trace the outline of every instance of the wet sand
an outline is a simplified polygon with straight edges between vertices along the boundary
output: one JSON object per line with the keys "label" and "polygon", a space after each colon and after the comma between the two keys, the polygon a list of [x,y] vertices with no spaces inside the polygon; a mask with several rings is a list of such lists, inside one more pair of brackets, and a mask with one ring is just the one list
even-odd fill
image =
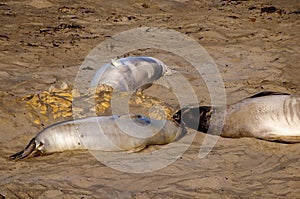
{"label": "wet sand", "polygon": [[[198,155],[200,146],[206,135],[198,133],[193,143],[185,153],[174,163],[158,171],[138,174],[122,172],[106,166],[97,160],[87,151],[74,151],[61,153],[15,162],[6,159],[12,154],[22,149],[36,133],[51,124],[65,119],[43,121],[42,125],[35,124],[29,116],[28,109],[18,99],[28,94],[39,93],[49,89],[51,85],[59,87],[64,82],[73,86],[80,66],[90,51],[99,43],[122,31],[140,27],[159,27],[173,29],[192,38],[204,47],[217,65],[225,85],[228,105],[260,91],[267,90],[300,94],[299,40],[299,17],[300,5],[297,0],[288,1],[179,1],[101,1],[97,2],[63,1],[56,2],[44,0],[24,1],[20,2],[8,0],[0,3],[1,22],[0,35],[0,68],[0,141],[1,145],[0,194],[8,198],[258,198],[300,198],[300,177],[299,144],[283,144],[264,141],[250,138],[234,139],[219,138],[212,151],[205,157],[200,159]],[[210,104],[209,94],[205,84],[182,59],[164,52],[149,49],[127,54],[154,56],[162,60],[189,79],[199,99],[199,104]],[[144,92],[159,97],[176,108],[176,103],[172,101],[173,94],[159,89],[155,85]]]}

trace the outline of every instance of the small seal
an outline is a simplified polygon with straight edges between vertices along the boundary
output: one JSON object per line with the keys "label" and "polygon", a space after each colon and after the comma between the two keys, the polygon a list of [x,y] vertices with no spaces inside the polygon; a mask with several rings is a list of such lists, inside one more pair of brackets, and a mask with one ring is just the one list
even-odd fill
{"label": "small seal", "polygon": [[[223,137],[237,138],[244,137],[253,137],[264,140],[288,143],[295,143],[300,142],[300,95],[291,95],[286,93],[282,93],[266,91],[254,95],[241,101],[226,107],[227,111],[224,124],[221,135]],[[178,123],[182,122],[186,126],[202,132],[207,133],[209,127],[213,129],[218,127],[210,127],[210,123],[211,115],[214,113],[218,114],[218,112],[222,107],[201,106],[199,107],[186,107],[176,112],[173,117],[176,122]],[[213,133],[215,131],[209,131]]]}
{"label": "small seal", "polygon": [[157,59],[152,57],[134,56],[113,60],[109,63],[101,67],[96,73],[93,78],[91,83],[91,87],[96,87],[102,84],[110,86],[117,92],[126,92],[130,91],[143,90],[151,86],[154,81],[157,80],[163,76],[171,73],[171,71],[164,63]]}
{"label": "small seal", "polygon": [[21,159],[27,157],[50,154],[56,152],[60,152],[68,150],[76,150],[80,149],[106,151],[121,151],[136,152],[142,150],[150,145],[158,145],[167,144],[176,140],[181,137],[183,131],[177,124],[172,121],[166,120],[154,120],[140,115],[130,114],[125,115],[119,115],[107,116],[91,117],[58,123],[48,127],[39,133],[32,139],[24,150],[11,156],[10,159],[15,160]]}

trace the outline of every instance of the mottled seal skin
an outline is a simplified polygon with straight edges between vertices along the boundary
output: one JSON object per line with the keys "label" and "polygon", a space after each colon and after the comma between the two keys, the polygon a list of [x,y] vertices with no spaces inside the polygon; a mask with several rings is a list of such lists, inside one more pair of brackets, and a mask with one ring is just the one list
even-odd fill
{"label": "mottled seal skin", "polygon": [[97,87],[97,85],[105,84],[114,88],[114,91],[121,92],[136,91],[137,89],[142,90],[150,87],[153,82],[163,76],[167,73],[170,73],[170,69],[162,62],[156,58],[150,57],[132,56],[134,57],[128,57],[115,60],[112,60],[111,63],[105,65],[98,70],[95,75],[91,83],[91,87]]}
{"label": "mottled seal skin", "polygon": [[[92,117],[63,122],[52,125],[40,132],[32,139],[24,150],[11,156],[10,159],[15,160],[40,155],[50,154],[56,152],[60,152],[68,150],[76,150],[81,149],[107,151],[123,151],[136,152],[141,150],[150,145],[157,145],[166,144],[176,140],[182,135],[182,131],[174,121],[164,120],[155,120],[139,115],[128,114],[130,115],[120,115],[108,116]],[[143,132],[140,131],[142,128]]]}
{"label": "mottled seal skin", "polygon": [[[222,137],[238,138],[243,137],[253,137],[265,140],[289,143],[295,143],[300,142],[300,95],[290,95],[285,93],[269,92],[261,92],[234,104],[227,106],[225,121],[221,134]],[[219,110],[225,107],[217,107],[203,106],[201,107],[183,108],[174,114],[174,118],[177,122],[181,122],[186,126],[206,133],[210,125],[211,114],[216,113],[217,116]],[[214,129],[215,127],[211,126],[210,128]],[[213,134],[215,131],[209,131]]]}

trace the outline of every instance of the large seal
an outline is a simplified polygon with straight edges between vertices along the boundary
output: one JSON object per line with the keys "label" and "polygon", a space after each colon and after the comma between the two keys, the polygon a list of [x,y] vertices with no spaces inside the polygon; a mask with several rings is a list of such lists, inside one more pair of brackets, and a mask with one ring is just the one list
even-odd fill
{"label": "large seal", "polygon": [[[222,131],[221,136],[224,137],[238,138],[243,137],[253,137],[265,140],[289,143],[293,143],[300,142],[300,95],[290,95],[285,93],[269,92],[262,92],[233,104],[226,107],[227,111],[225,122]],[[218,112],[222,107],[218,107],[202,106],[200,107],[184,108],[175,113],[173,117],[178,123],[183,122],[184,125],[202,132],[207,132],[210,125],[211,114],[216,113],[218,116]],[[217,128],[212,126],[212,129]]]}
{"label": "large seal", "polygon": [[[48,127],[39,133],[32,139],[24,150],[9,157],[13,160],[23,159],[22,158],[48,154],[56,152],[60,152],[68,150],[74,150],[81,149],[107,151],[125,151],[134,152],[139,151],[150,145],[157,145],[166,144],[176,140],[181,137],[182,131],[174,121],[164,120],[155,120],[139,115],[130,114],[126,115],[102,116],[96,117],[92,117],[80,119],[58,123]],[[138,127],[144,128],[143,132],[137,131]]]}

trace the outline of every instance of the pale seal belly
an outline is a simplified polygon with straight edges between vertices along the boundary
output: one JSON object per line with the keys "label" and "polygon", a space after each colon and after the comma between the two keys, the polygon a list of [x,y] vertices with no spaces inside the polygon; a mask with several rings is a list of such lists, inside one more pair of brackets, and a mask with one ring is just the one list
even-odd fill
{"label": "pale seal belly", "polygon": [[11,156],[11,159],[16,160],[31,156],[41,155],[64,151],[81,149],[107,151],[127,151],[134,152],[139,151],[150,145],[166,144],[176,140],[181,136],[182,131],[174,121],[164,120],[155,120],[139,115],[128,114],[130,115],[123,115],[105,116],[84,118],[55,124],[38,133],[30,142],[24,150]]}
{"label": "pale seal belly", "polygon": [[[300,142],[300,95],[291,95],[283,93],[269,92],[263,92],[226,107],[227,111],[225,118],[225,122],[220,136],[233,138],[246,137],[254,137],[265,140],[291,143]],[[218,113],[219,110],[225,107],[218,107],[203,106],[199,107],[187,107],[180,110],[174,114],[174,118],[178,123],[183,122],[183,124],[187,126],[202,132],[207,132],[209,127],[216,130],[217,128],[213,126],[210,127],[210,121],[212,113]],[[209,132],[214,133],[214,130]]]}

